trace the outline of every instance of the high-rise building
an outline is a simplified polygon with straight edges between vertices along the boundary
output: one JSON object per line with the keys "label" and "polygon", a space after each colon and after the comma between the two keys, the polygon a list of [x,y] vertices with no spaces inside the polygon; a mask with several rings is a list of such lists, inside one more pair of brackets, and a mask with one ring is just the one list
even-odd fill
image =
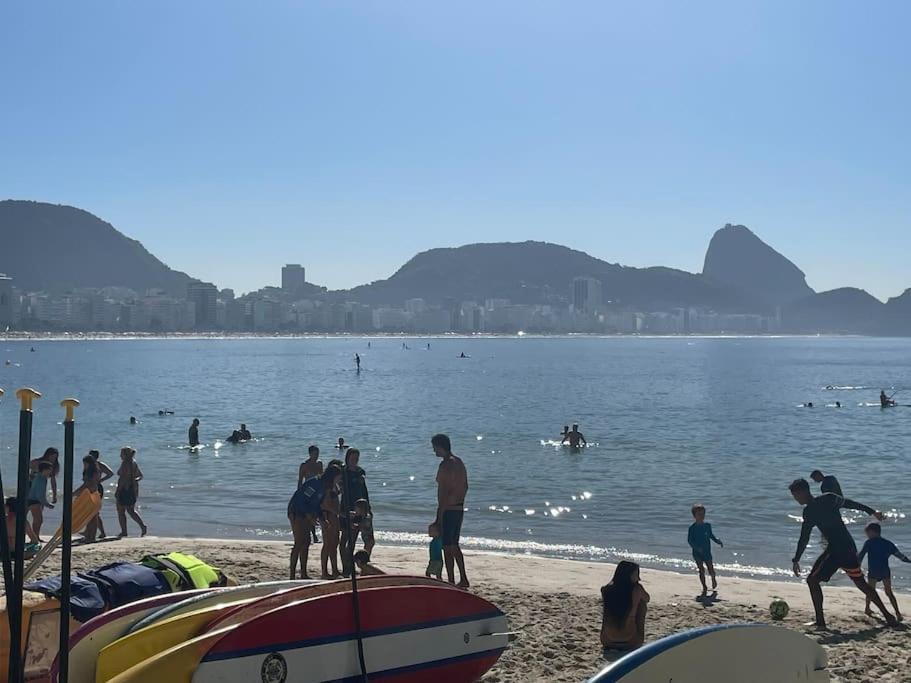
{"label": "high-rise building", "polygon": [[187,298],[190,302],[194,304],[195,312],[195,326],[200,329],[208,329],[215,328],[217,323],[217,308],[216,304],[218,291],[214,284],[196,281],[189,284]]}
{"label": "high-rise building", "polygon": [[305,283],[305,268],[299,264],[287,264],[282,269],[282,283],[281,287],[283,291],[293,294],[299,293],[304,289]]}
{"label": "high-rise building", "polygon": [[13,306],[12,279],[4,274],[0,273],[0,324],[4,329],[13,323]]}
{"label": "high-rise building", "polygon": [[573,310],[579,313],[590,314],[594,313],[601,307],[602,297],[602,282],[592,277],[577,277],[573,279]]}

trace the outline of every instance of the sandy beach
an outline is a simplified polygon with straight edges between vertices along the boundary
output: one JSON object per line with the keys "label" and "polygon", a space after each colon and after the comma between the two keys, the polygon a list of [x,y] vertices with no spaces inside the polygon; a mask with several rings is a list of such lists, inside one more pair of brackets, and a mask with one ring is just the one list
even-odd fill
{"label": "sandy beach", "polygon": [[[473,591],[497,604],[509,617],[510,627],[520,635],[484,680],[491,682],[546,681],[579,683],[606,665],[597,642],[600,625],[599,588],[611,578],[613,565],[477,552],[465,552]],[[717,599],[700,601],[697,576],[643,569],[642,582],[651,595],[647,627],[647,640],[654,640],[672,633],[702,625],[739,622],[769,622],[768,605],[775,596],[787,600],[792,609],[783,625],[798,629],[813,617],[809,596],[803,584],[720,577]],[[852,683],[911,681],[911,640],[906,630],[885,628],[881,620],[863,615],[863,596],[852,588],[832,587],[824,591],[830,632],[812,635],[828,650],[833,680]],[[193,553],[244,583],[286,578],[290,544],[283,542],[145,537],[105,542],[74,548],[74,568],[79,569],[94,567],[117,560],[137,560],[145,554],[178,550]],[[426,549],[380,546],[374,552],[374,562],[388,573],[422,575],[426,566]],[[46,567],[46,574],[56,573],[59,552]],[[911,597],[899,595],[902,610],[911,610]],[[311,556],[311,573],[317,568]]]}

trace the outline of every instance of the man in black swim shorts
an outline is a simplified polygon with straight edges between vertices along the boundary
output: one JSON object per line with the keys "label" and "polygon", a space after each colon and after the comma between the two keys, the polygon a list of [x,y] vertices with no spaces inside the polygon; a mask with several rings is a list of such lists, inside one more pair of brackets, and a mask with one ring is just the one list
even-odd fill
{"label": "man in black swim shorts", "polygon": [[813,528],[818,527],[827,544],[815,563],[807,578],[809,588],[815,611],[815,626],[820,629],[826,629],[823,607],[822,583],[828,582],[838,569],[842,569],[854,583],[880,610],[890,626],[897,623],[876,592],[864,580],[854,540],[841,518],[840,508],[860,510],[881,520],[883,515],[867,506],[829,492],[816,497],[812,496],[808,481],[798,478],[788,488],[796,501],[804,506],[802,527],[797,549],[792,562],[794,574],[800,576],[800,560],[809,540]]}
{"label": "man in black swim shorts", "polygon": [[431,442],[435,454],[442,459],[438,471],[436,480],[438,484],[438,507],[436,521],[440,528],[445,563],[449,582],[455,584],[454,569],[457,564],[460,576],[459,587],[468,588],[469,584],[459,541],[464,512],[464,505],[468,487],[467,471],[463,462],[451,452],[451,443],[449,437],[443,433],[433,436]]}

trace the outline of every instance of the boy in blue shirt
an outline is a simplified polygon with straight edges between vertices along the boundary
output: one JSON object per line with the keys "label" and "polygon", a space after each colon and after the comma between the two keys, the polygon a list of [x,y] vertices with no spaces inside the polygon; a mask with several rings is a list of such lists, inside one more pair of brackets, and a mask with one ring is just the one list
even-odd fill
{"label": "boy in blue shirt", "polygon": [[426,575],[429,579],[432,576],[439,580],[442,580],[443,562],[443,548],[442,539],[440,533],[440,526],[436,523],[432,523],[428,529],[428,535],[432,538],[429,547],[429,562],[426,571]]}
{"label": "boy in blue shirt", "polygon": [[706,568],[711,577],[713,590],[717,589],[717,581],[712,559],[711,546],[712,541],[723,547],[723,543],[713,535],[711,525],[705,522],[706,511],[704,506],[699,503],[690,508],[695,521],[688,529],[688,542],[692,550],[693,558],[697,565],[703,594],[708,592],[705,576]]}
{"label": "boy in blue shirt", "polygon": [[[908,557],[901,553],[893,543],[881,536],[881,525],[877,523],[870,523],[865,528],[868,539],[864,544],[858,557],[860,563],[866,554],[868,561],[868,585],[875,590],[878,580],[883,582],[885,592],[892,604],[898,621],[902,620],[897,601],[892,589],[891,580],[891,571],[889,567],[889,558],[894,555],[902,561],[907,563],[911,561]],[[870,597],[866,598],[865,613],[871,617],[873,613],[870,607]]]}

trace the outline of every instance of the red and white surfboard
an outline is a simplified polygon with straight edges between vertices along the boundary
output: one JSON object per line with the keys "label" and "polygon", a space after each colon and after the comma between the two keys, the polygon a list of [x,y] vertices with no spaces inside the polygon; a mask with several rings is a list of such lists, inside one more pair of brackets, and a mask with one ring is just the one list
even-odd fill
{"label": "red and white surfboard", "polygon": [[[466,683],[477,680],[496,662],[508,643],[506,616],[494,604],[467,592],[441,584],[432,586],[403,586],[367,588],[359,592],[365,666],[370,677],[393,683]],[[289,603],[229,628],[209,648],[200,660],[192,679],[193,683],[226,683],[258,681],[265,683],[321,683],[361,679],[351,593],[340,593]]]}

